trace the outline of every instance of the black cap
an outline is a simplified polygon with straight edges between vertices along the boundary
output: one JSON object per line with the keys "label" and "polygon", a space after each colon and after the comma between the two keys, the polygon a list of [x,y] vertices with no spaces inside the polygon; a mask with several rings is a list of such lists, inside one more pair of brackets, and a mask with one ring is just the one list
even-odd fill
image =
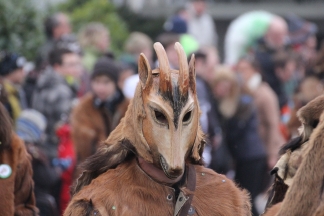
{"label": "black cap", "polygon": [[7,52],[4,52],[0,53],[0,76],[6,76],[15,70],[19,68],[23,68],[26,62],[26,60],[24,57],[17,54]]}

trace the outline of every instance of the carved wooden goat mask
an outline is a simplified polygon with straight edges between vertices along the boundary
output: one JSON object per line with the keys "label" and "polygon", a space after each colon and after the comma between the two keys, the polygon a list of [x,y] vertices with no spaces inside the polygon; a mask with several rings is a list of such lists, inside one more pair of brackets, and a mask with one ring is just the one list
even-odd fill
{"label": "carved wooden goat mask", "polygon": [[170,68],[168,59],[165,51],[160,43],[155,43],[154,48],[157,54],[159,65],[157,69],[151,70],[150,66],[145,56],[141,53],[139,61],[139,73],[142,92],[142,97],[145,115],[142,122],[142,128],[143,136],[150,148],[154,165],[163,169],[166,176],[171,179],[177,178],[183,174],[186,159],[192,149],[196,139],[199,122],[199,109],[196,95],[194,57],[192,56],[188,67],[186,55],[180,43],[175,43],[175,48],[177,52],[179,61],[179,70],[174,70]]}

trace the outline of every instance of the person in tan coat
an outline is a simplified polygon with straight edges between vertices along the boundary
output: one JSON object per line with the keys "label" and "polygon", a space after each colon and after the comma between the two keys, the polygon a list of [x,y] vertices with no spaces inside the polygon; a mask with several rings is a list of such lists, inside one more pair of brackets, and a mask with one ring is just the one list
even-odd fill
{"label": "person in tan coat", "polygon": [[106,57],[102,57],[95,64],[91,79],[91,83],[92,91],[81,98],[79,104],[74,107],[71,116],[72,138],[75,148],[78,164],[82,162],[91,155],[94,154],[100,144],[107,138],[110,133],[117,125],[125,113],[129,102],[125,99],[123,94],[117,86],[117,82],[118,74],[120,70],[117,64],[113,60]]}
{"label": "person in tan coat", "polygon": [[280,148],[286,141],[282,135],[280,131],[280,115],[279,104],[278,99],[275,93],[267,83],[263,82],[261,76],[258,64],[253,57],[247,56],[240,59],[236,67],[237,72],[241,76],[243,83],[251,93],[254,99],[255,107],[256,107],[259,121],[259,132],[262,140],[266,147],[268,159],[268,166],[271,170],[276,163],[278,159],[278,152]]}
{"label": "person in tan coat", "polygon": [[27,152],[24,144],[13,131],[12,127],[12,123],[10,119],[9,114],[1,102],[0,105],[0,117],[1,121],[0,128],[0,201],[0,216],[31,216],[38,215],[38,210],[36,206],[34,194],[34,183],[32,177],[33,173],[30,161],[30,156]]}

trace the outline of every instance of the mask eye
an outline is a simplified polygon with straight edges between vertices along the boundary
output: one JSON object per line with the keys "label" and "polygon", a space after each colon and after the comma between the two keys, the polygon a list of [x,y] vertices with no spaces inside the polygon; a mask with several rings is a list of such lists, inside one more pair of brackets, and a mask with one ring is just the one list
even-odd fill
{"label": "mask eye", "polygon": [[187,112],[183,118],[183,123],[188,123],[191,118],[192,111],[188,111],[190,112]]}
{"label": "mask eye", "polygon": [[155,117],[158,122],[164,124],[168,124],[167,118],[166,118],[164,114],[156,110],[154,110]]}

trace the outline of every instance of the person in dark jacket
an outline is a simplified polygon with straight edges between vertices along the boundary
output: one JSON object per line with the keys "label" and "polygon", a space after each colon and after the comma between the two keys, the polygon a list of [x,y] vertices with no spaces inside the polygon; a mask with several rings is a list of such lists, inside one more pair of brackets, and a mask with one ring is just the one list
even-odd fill
{"label": "person in dark jacket", "polygon": [[243,91],[238,80],[233,71],[228,68],[220,66],[216,71],[212,83],[212,87],[213,93],[217,101],[217,109],[221,126],[223,131],[224,141],[228,148],[235,162],[235,179],[238,184],[249,191],[251,195],[253,206],[253,215],[259,215],[254,205],[254,201],[257,195],[262,192],[265,186],[263,182],[267,173],[267,156],[266,151],[258,132],[258,123],[257,114],[253,102],[252,97]]}
{"label": "person in dark jacket", "polygon": [[257,46],[255,50],[255,59],[259,62],[262,74],[262,77],[265,82],[267,82],[274,91],[278,97],[280,108],[284,107],[288,101],[287,96],[281,87],[279,78],[276,75],[274,65],[274,55],[279,51],[288,49],[289,42],[288,41],[288,27],[286,22],[282,17],[277,16],[272,20],[266,33],[264,37],[259,40]]}
{"label": "person in dark jacket", "polygon": [[46,146],[47,155],[51,158],[55,158],[57,155],[57,151],[58,139],[56,135],[56,127],[58,123],[66,118],[69,114],[73,101],[76,97],[77,87],[74,85],[69,83],[69,77],[79,77],[82,71],[81,59],[78,53],[66,48],[58,48],[51,51],[49,58],[50,65],[38,79],[36,88],[33,95],[32,107],[43,114],[46,118],[48,123],[46,130],[47,137],[46,142],[47,148]]}

